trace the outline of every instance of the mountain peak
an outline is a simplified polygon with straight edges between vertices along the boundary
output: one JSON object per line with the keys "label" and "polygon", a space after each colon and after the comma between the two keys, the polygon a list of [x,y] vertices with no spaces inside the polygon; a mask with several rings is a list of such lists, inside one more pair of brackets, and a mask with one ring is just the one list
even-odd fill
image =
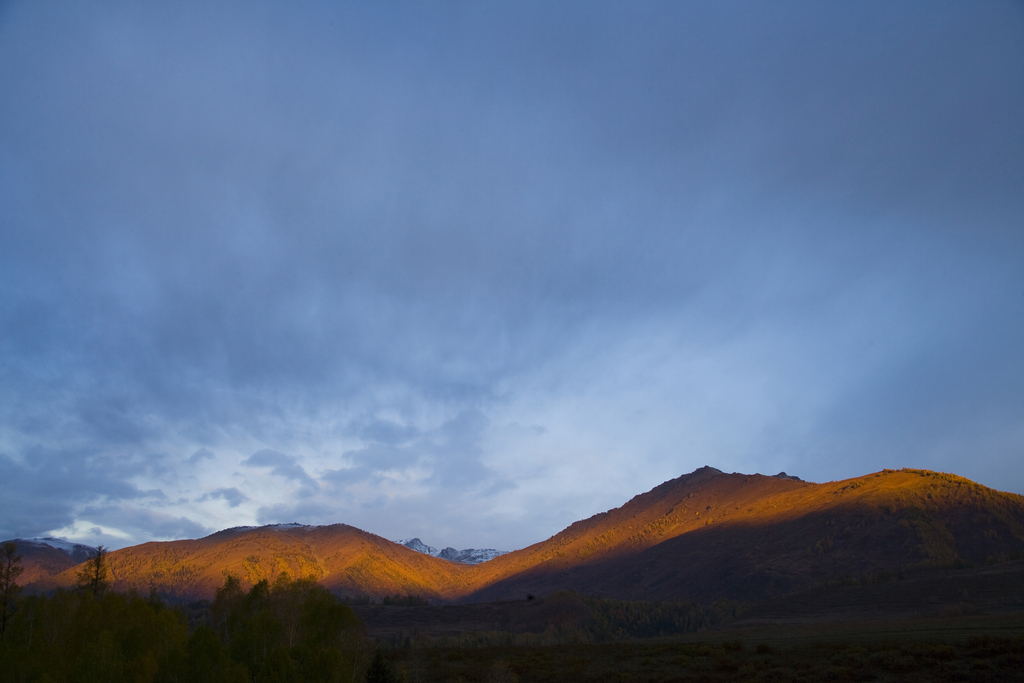
{"label": "mountain peak", "polygon": [[435,557],[439,556],[439,551],[435,548],[424,543],[417,536],[416,538],[400,540],[396,541],[396,542],[420,553],[430,555]]}
{"label": "mountain peak", "polygon": [[459,550],[452,547],[447,547],[439,551],[435,548],[424,543],[418,538],[399,540],[398,543],[418,552],[454,562],[466,564],[478,564],[508,553],[508,551],[504,551],[492,549],[467,549]]}

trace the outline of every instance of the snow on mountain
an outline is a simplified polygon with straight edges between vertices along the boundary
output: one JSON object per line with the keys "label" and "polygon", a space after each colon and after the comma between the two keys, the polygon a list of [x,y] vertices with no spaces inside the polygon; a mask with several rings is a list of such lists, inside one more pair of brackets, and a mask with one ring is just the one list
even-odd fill
{"label": "snow on mountain", "polygon": [[62,551],[74,560],[80,562],[93,556],[96,554],[96,548],[88,545],[77,543],[54,537],[39,537],[28,539],[17,539],[18,543],[40,546],[47,546]]}
{"label": "snow on mountain", "polygon": [[507,551],[492,549],[471,549],[456,550],[453,548],[447,548],[440,552],[440,557],[454,561],[471,564],[476,564],[488,561],[502,555],[507,554]]}
{"label": "snow on mountain", "polygon": [[240,533],[260,529],[307,529],[318,528],[317,525],[309,525],[293,522],[291,523],[281,523],[258,526],[250,526],[246,525],[231,527],[215,532],[209,536],[225,533]]}
{"label": "snow on mountain", "polygon": [[397,542],[418,552],[451,561],[470,564],[478,564],[495,558],[508,552],[492,549],[468,549],[458,550],[451,547],[447,547],[439,551],[435,548],[424,543],[418,538],[398,540]]}
{"label": "snow on mountain", "polygon": [[397,543],[398,543],[423,554],[427,554],[435,557],[439,557],[439,551],[433,547],[425,544],[418,538],[408,539],[398,540]]}

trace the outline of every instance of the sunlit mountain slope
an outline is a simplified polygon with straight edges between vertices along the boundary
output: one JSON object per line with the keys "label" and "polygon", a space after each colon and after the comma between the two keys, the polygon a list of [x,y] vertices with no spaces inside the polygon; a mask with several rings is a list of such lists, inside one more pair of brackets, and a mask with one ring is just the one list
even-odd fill
{"label": "sunlit mountain slope", "polygon": [[[147,543],[111,552],[108,557],[113,587],[117,590],[157,591],[171,598],[210,598],[223,583],[226,573],[235,574],[248,586],[262,579],[274,580],[282,571],[294,578],[312,577],[336,593],[349,596],[362,595],[418,594],[430,598],[442,598],[467,591],[463,576],[467,566],[421,554],[382,538],[347,525],[328,526],[298,526],[290,525],[229,529],[198,540]],[[39,587],[73,585],[76,573],[72,567]]]}
{"label": "sunlit mountain slope", "polygon": [[957,567],[1022,557],[1024,550],[1024,497],[987,488],[957,476],[918,470],[886,471],[839,482],[815,484],[755,475],[723,474],[706,468],[662,485],[617,509],[573,526],[530,551],[540,562],[523,561],[523,568],[497,580],[485,581],[468,599],[482,601],[545,593],[562,588],[623,599],[718,598],[755,599],[805,589],[829,580],[869,580],[928,568]]}
{"label": "sunlit mountain slope", "polygon": [[[830,581],[876,581],[907,572],[993,563],[1024,557],[1024,496],[992,490],[957,476],[918,470],[885,471],[843,481],[817,484],[782,476],[727,474],[707,466],[654,488],[619,507],[576,523],[548,540],[477,565],[465,565],[430,556],[344,524],[318,527],[291,525],[229,529],[198,540],[148,543],[109,553],[114,588],[147,592],[152,589],[174,598],[211,597],[228,572],[250,584],[286,572],[293,577],[312,577],[340,595],[416,594],[437,601],[479,602],[539,595],[566,588],[589,594],[628,599],[721,598],[753,600],[800,591]],[[73,585],[76,571],[69,567],[57,575],[36,581],[35,589]]]}

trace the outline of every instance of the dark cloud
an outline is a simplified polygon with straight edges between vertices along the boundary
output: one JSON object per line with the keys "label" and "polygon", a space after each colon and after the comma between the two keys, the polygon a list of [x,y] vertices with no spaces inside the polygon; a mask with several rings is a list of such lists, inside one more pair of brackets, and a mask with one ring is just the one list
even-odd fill
{"label": "dark cloud", "polygon": [[[702,464],[830,478],[880,466],[941,466],[1001,487],[1024,490],[1017,465],[1024,400],[1024,192],[1024,12],[1014,3],[843,5],[798,2],[689,4],[419,4],[389,8],[265,2],[168,7],[97,2],[62,7],[15,1],[0,12],[0,244],[0,458],[5,526],[45,531],[70,526],[87,508],[145,507],[177,519],[204,514],[185,506],[224,499],[238,516],[248,509],[224,492],[244,490],[265,519],[346,517],[372,527],[366,502],[388,519],[436,517],[456,547],[496,544],[468,534],[519,528],[520,543]],[[306,509],[256,486],[263,470],[296,486]],[[586,472],[587,483],[566,478],[565,469]],[[194,489],[198,469],[212,490]]]}
{"label": "dark cloud", "polygon": [[482,462],[483,452],[480,441],[489,421],[478,409],[462,410],[453,418],[444,422],[436,429],[424,432],[388,423],[384,434],[391,441],[394,434],[400,433],[407,443],[397,446],[380,443],[372,443],[360,449],[345,452],[341,458],[352,463],[349,467],[323,471],[321,480],[339,485],[344,485],[366,480],[380,480],[390,473],[422,468],[430,472],[429,481],[431,485],[444,489],[473,490],[485,485],[499,489],[511,487],[511,482],[493,482],[497,474]]}
{"label": "dark cloud", "polygon": [[408,441],[418,435],[418,431],[413,425],[404,425],[391,420],[372,418],[353,426],[355,432],[363,439],[387,445],[394,445]]}
{"label": "dark cloud", "polygon": [[161,501],[167,498],[159,489],[143,490],[130,480],[144,469],[144,464],[94,451],[78,450],[61,450],[36,447],[22,452],[19,460],[0,453],[0,478],[3,482],[4,494],[0,500],[0,536],[7,538],[17,536],[30,537],[73,524],[80,506],[101,501],[135,504],[145,501]]}
{"label": "dark cloud", "polygon": [[229,507],[234,508],[249,500],[249,498],[235,487],[225,488],[221,487],[205,494],[199,498],[200,503],[209,500],[222,499],[229,503]]}
{"label": "dark cloud", "polygon": [[337,513],[337,506],[307,499],[285,504],[279,504],[261,507],[257,512],[256,521],[260,524],[283,524],[296,522],[306,524],[333,524],[338,522]]}
{"label": "dark cloud", "polygon": [[190,465],[194,465],[204,460],[214,460],[215,456],[213,452],[204,447],[198,449],[188,458],[188,462]]}
{"label": "dark cloud", "polygon": [[404,446],[390,446],[377,443],[373,443],[365,447],[354,451],[348,451],[343,454],[343,458],[351,460],[357,468],[379,472],[397,469],[406,469],[418,463],[422,457],[422,444],[416,444]]}
{"label": "dark cloud", "polygon": [[240,463],[250,467],[270,467],[272,474],[301,484],[304,491],[316,491],[317,483],[298,462],[296,457],[268,449],[261,449]]}

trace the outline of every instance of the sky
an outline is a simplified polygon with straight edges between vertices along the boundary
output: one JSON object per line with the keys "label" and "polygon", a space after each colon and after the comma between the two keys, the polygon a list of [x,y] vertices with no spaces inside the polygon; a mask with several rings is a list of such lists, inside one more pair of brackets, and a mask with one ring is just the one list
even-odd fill
{"label": "sky", "polygon": [[830,481],[903,466],[954,472],[1000,490],[1024,493],[1024,6],[1018,2],[393,2],[8,2],[0,3],[0,538],[54,536],[117,548],[151,540],[193,538],[238,525],[347,523],[393,540],[417,536],[435,547],[518,549],[701,466]]}

